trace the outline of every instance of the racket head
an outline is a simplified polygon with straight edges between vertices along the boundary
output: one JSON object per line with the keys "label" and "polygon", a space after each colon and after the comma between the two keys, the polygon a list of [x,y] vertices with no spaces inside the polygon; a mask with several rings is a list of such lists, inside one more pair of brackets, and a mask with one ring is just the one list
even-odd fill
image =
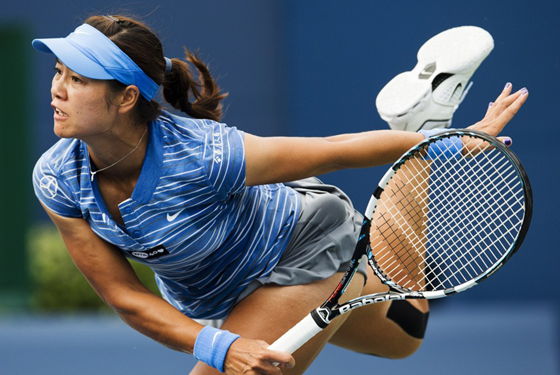
{"label": "racket head", "polygon": [[496,138],[480,132],[469,130],[451,130],[425,140],[409,150],[387,171],[369,202],[365,215],[369,226],[367,251],[368,262],[380,279],[396,291],[424,298],[437,298],[465,290],[487,278],[503,265],[519,248],[528,230],[532,214],[532,193],[528,177],[518,158]]}

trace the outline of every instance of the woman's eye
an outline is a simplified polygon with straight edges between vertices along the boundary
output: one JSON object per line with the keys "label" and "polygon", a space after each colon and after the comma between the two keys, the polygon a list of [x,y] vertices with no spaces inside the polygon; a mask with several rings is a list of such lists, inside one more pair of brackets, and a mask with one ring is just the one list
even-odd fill
{"label": "woman's eye", "polygon": [[73,82],[79,83],[83,83],[83,80],[80,78],[76,76],[72,76],[71,78]]}
{"label": "woman's eye", "polygon": [[55,74],[61,74],[61,70],[57,67],[55,66],[54,68]]}

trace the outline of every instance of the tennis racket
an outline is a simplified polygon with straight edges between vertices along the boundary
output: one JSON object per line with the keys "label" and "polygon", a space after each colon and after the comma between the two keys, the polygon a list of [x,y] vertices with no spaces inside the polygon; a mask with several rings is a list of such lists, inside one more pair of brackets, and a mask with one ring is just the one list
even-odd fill
{"label": "tennis racket", "polygon": [[[423,298],[432,299],[448,296],[473,287],[493,274],[518,250],[529,227],[532,210],[532,194],[528,177],[516,156],[494,137],[472,130],[451,130],[426,139],[408,151],[385,173],[368,203],[361,231],[349,268],[329,298],[271,345],[269,349],[293,353],[337,317],[360,307],[383,301]],[[339,301],[354,275],[364,255],[376,275],[391,289],[387,292],[361,296],[343,303]]]}

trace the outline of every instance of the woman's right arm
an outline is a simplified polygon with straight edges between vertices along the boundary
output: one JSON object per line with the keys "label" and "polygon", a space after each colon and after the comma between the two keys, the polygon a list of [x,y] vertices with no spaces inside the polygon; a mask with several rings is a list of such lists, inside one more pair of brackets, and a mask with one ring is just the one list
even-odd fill
{"label": "woman's right arm", "polygon": [[137,277],[131,266],[123,255],[112,245],[103,240],[94,233],[85,220],[77,218],[67,218],[56,214],[44,207],[51,220],[55,223],[75,264],[101,298],[118,313],[123,320],[136,330],[173,349],[188,353],[192,353],[196,337],[202,326],[184,315],[160,297],[155,295],[146,288]]}
{"label": "woman's right arm", "polygon": [[[126,259],[116,248],[96,235],[85,220],[77,218],[68,218],[56,214],[43,205],[47,213],[58,229],[75,264],[104,302],[113,308],[127,324],[138,331],[172,349],[187,353],[193,353],[196,338],[203,326],[184,315],[160,297],[155,295],[143,285]],[[228,373],[237,374],[252,368],[267,369],[263,374],[279,374],[281,370],[270,364],[274,362],[282,363],[282,367],[293,367],[293,358],[289,354],[267,350],[269,344],[262,341],[241,338],[234,342],[227,354]]]}

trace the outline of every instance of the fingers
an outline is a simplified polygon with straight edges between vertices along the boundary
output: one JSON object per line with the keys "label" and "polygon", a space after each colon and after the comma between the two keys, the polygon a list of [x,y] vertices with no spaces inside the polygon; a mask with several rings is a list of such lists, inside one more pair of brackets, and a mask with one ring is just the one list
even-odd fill
{"label": "fingers", "polygon": [[[522,88],[514,93],[504,97],[497,100],[496,99],[496,104],[502,105],[503,107],[507,107],[520,97],[527,93],[529,91],[525,88]],[[491,106],[494,107],[494,106],[495,105]]]}
{"label": "fingers", "polygon": [[471,127],[474,129],[482,131],[494,136],[499,135],[502,130],[517,113],[526,101],[528,97],[528,90],[523,88],[511,94],[512,87],[509,83],[495,101],[496,102],[491,102],[483,119]]}
{"label": "fingers", "polygon": [[506,97],[509,96],[512,90],[512,84],[509,82],[508,82],[500,94],[496,99],[495,101],[497,102],[497,101]]}
{"label": "fingers", "polygon": [[528,90],[524,88],[510,96],[514,98],[512,99],[508,98],[504,99],[503,108],[500,108],[500,110],[496,117],[493,120],[494,124],[493,125],[497,127],[498,133],[502,130],[505,125],[516,115],[519,110],[524,104],[528,97]]}
{"label": "fingers", "polygon": [[489,120],[493,120],[502,114],[503,111],[505,110],[521,96],[527,93],[527,89],[523,88],[519,90],[512,94],[502,95],[511,91],[511,85],[509,89],[504,89],[501,95],[497,98],[495,102],[490,102],[489,106],[485,115],[485,119]]}
{"label": "fingers", "polygon": [[280,363],[268,361],[264,359],[260,361],[249,362],[242,373],[244,375],[248,374],[271,375],[282,375],[282,369],[287,368],[291,368],[294,366],[290,366],[285,363]]}
{"label": "fingers", "polygon": [[506,136],[501,136],[503,137],[498,137],[498,141],[499,140],[505,145],[508,147],[510,147],[512,144],[512,140],[511,138]]}
{"label": "fingers", "polygon": [[490,102],[488,106],[487,110],[485,114],[485,116],[486,118],[489,114],[491,110],[494,103],[495,102]]}
{"label": "fingers", "polygon": [[288,353],[283,352],[273,351],[267,349],[259,354],[257,359],[250,364],[249,368],[259,374],[282,374],[281,369],[287,369],[295,367],[295,359]]}
{"label": "fingers", "polygon": [[254,375],[258,374],[263,375],[282,375],[282,368],[293,368],[295,365],[295,359],[288,353],[276,351],[268,350],[269,344],[264,341],[240,338],[232,344],[227,353],[225,365],[227,374],[236,375]]}
{"label": "fingers", "polygon": [[[502,105],[507,105],[507,99],[512,97],[511,93],[512,89],[512,84],[508,82],[502,91],[495,100],[494,102],[490,102],[486,112],[485,117],[486,118],[492,119],[492,113],[495,113],[498,108]],[[517,95],[517,92],[512,95]]]}
{"label": "fingers", "polygon": [[263,358],[273,363],[279,367],[284,368],[293,368],[295,365],[295,360],[289,353],[277,351],[268,350],[268,354]]}

